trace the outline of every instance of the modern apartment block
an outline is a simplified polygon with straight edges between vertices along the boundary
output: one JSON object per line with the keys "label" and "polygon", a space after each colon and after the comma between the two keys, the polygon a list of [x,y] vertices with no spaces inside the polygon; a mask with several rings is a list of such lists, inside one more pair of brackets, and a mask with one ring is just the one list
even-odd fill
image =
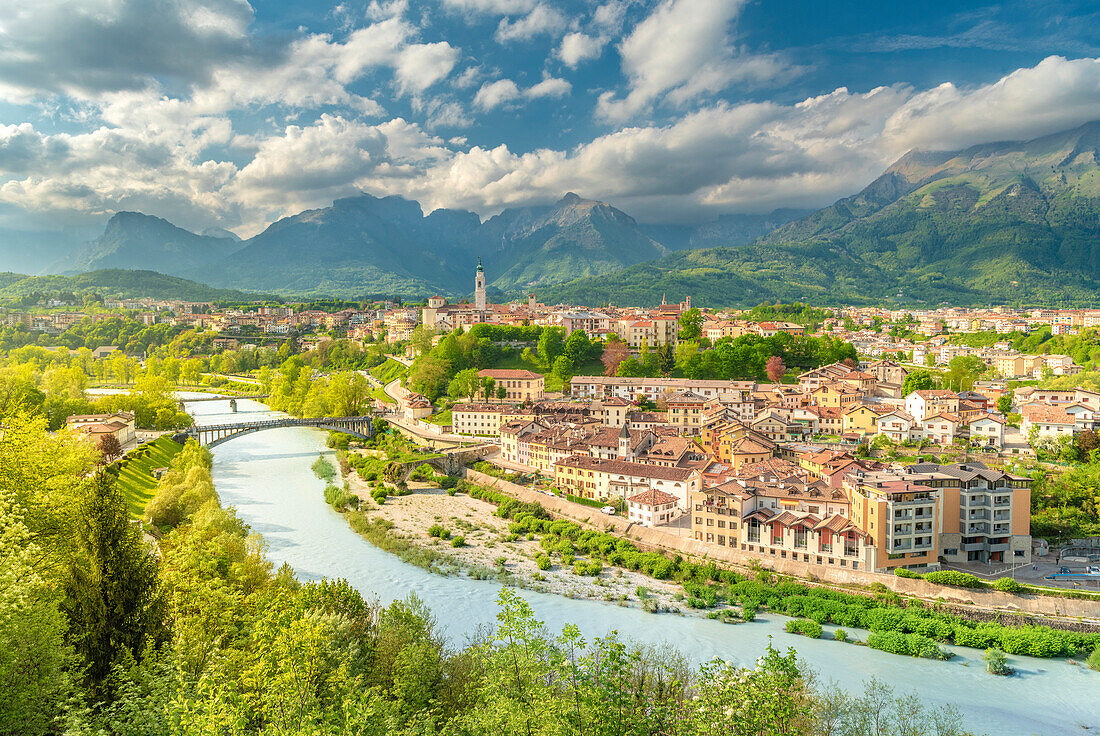
{"label": "modern apartment block", "polygon": [[925,569],[938,565],[941,495],[937,489],[923,483],[921,477],[905,477],[889,472],[858,472],[844,479],[843,488],[851,504],[851,517],[853,522],[870,537],[873,548],[871,563],[874,570],[888,572],[898,567]]}
{"label": "modern apartment block", "polygon": [[991,469],[978,461],[952,465],[920,464],[907,467],[905,471],[921,476],[924,484],[941,490],[940,555],[948,562],[1029,563],[1031,558],[1030,511],[1031,479]]}

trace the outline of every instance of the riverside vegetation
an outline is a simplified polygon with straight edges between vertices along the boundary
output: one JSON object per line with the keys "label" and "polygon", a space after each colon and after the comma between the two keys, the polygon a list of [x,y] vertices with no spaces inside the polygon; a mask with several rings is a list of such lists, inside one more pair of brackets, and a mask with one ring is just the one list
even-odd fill
{"label": "riverside vegetation", "polygon": [[[993,647],[1011,654],[1039,657],[1077,657],[1100,651],[1100,634],[1079,633],[1028,624],[1012,625],[1009,617],[1002,621],[979,623],[954,615],[936,604],[927,607],[916,601],[904,599],[883,586],[875,594],[850,593],[802,583],[758,568],[748,575],[720,568],[713,561],[705,565],[655,552],[644,552],[627,539],[565,520],[553,520],[541,505],[517,500],[499,491],[466,481],[450,479],[453,492],[460,491],[497,506],[496,515],[511,520],[508,530],[517,537],[538,538],[543,552],[536,560],[537,567],[546,570],[556,561],[581,576],[601,574],[605,566],[640,572],[655,579],[677,581],[684,591],[680,599],[690,609],[711,610],[710,617],[730,622],[752,620],[761,609],[809,621],[795,624],[797,633],[819,637],[821,624],[827,623],[870,631],[865,645],[896,654],[943,660],[951,657],[940,645],[951,644],[985,650]],[[454,575],[461,571],[461,565],[437,551],[416,544],[414,540],[388,534],[393,526],[383,519],[368,519],[364,514],[348,514],[351,525],[373,543],[431,571]],[[505,574],[500,582],[519,583]],[[965,582],[953,579],[941,581],[950,585]]]}
{"label": "riverside vegetation", "polygon": [[163,533],[156,552],[131,523],[111,472],[97,471],[95,450],[64,435],[48,436],[42,418],[12,417],[0,439],[0,671],[0,732],[26,734],[362,734],[366,736],[482,735],[553,736],[567,734],[700,736],[721,733],[815,736],[843,727],[849,734],[962,736],[959,715],[950,709],[929,709],[873,680],[862,694],[849,695],[821,682],[800,666],[795,654],[766,647],[753,667],[741,668],[717,661],[694,670],[676,652],[640,647],[611,635],[586,641],[572,625],[556,636],[546,631],[523,600],[504,588],[495,629],[471,633],[470,644],[452,648],[440,634],[430,611],[414,597],[385,606],[370,602],[343,580],[300,583],[287,567],[275,570],[264,554],[264,543],[230,510],[221,507],[210,479],[210,454],[191,442],[176,455],[147,512]]}

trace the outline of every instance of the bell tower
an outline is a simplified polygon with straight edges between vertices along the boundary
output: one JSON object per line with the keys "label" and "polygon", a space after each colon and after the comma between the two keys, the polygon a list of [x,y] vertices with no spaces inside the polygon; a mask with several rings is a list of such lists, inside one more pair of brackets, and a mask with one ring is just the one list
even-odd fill
{"label": "bell tower", "polygon": [[486,310],[486,294],[485,277],[483,267],[479,256],[475,277],[475,308],[478,310]]}

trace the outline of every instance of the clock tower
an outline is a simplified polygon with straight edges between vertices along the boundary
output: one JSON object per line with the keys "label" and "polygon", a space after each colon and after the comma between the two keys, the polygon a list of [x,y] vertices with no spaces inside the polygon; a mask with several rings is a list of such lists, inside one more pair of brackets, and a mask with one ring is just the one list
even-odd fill
{"label": "clock tower", "polygon": [[485,277],[483,267],[479,256],[475,279],[475,308],[478,310],[486,310],[486,294]]}

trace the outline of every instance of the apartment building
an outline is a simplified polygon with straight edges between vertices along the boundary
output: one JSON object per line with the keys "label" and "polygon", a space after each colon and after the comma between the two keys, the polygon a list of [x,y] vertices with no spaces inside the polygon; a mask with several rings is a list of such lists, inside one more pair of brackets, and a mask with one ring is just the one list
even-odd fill
{"label": "apartment building", "polygon": [[868,536],[848,519],[849,503],[841,491],[824,487],[820,482],[808,483],[798,477],[765,476],[753,478],[741,478],[692,493],[691,509],[692,535],[697,540],[770,557],[859,570],[871,569],[872,551]]}
{"label": "apartment building", "polygon": [[959,399],[957,394],[951,391],[943,389],[913,391],[905,399],[905,411],[919,423],[931,414],[944,412],[949,413],[959,412]]}
{"label": "apartment building", "polygon": [[481,369],[478,374],[483,378],[492,378],[496,383],[498,390],[501,386],[506,389],[506,400],[518,402],[530,402],[537,401],[543,398],[545,381],[542,375],[523,369]]}
{"label": "apartment building", "polygon": [[679,392],[689,391],[710,399],[740,399],[743,392],[752,392],[757,387],[754,381],[710,380],[679,378],[616,377],[601,376],[575,376],[570,380],[571,396],[575,399],[602,399],[616,397],[632,402],[639,396],[644,396],[652,401],[664,400]]}
{"label": "apartment building", "polygon": [[706,407],[710,400],[706,396],[689,391],[681,391],[667,399],[667,420],[668,424],[677,428],[682,434],[691,435],[698,435],[702,425]]}
{"label": "apartment building", "polygon": [[939,538],[939,554],[949,562],[1029,563],[1031,559],[1030,511],[1031,479],[991,469],[978,461],[951,465],[925,463],[906,467],[905,474],[924,485],[936,489],[940,495]]}
{"label": "apartment building", "polygon": [[937,489],[911,478],[901,477],[889,472],[856,473],[845,477],[843,488],[851,505],[851,518],[861,531],[870,537],[873,549],[870,561],[873,570],[889,573],[898,567],[921,570],[938,565],[939,543],[940,494]]}
{"label": "apartment building", "polygon": [[651,527],[669,523],[673,518],[677,510],[678,500],[674,495],[655,490],[648,490],[635,495],[627,499],[627,520],[644,526]]}
{"label": "apartment building", "polygon": [[563,459],[554,464],[554,478],[557,486],[579,496],[591,499],[620,499],[625,500],[643,492],[652,490],[664,492],[675,497],[679,508],[687,508],[689,494],[701,486],[701,473],[700,469],[666,467],[622,460],[574,455]]}

